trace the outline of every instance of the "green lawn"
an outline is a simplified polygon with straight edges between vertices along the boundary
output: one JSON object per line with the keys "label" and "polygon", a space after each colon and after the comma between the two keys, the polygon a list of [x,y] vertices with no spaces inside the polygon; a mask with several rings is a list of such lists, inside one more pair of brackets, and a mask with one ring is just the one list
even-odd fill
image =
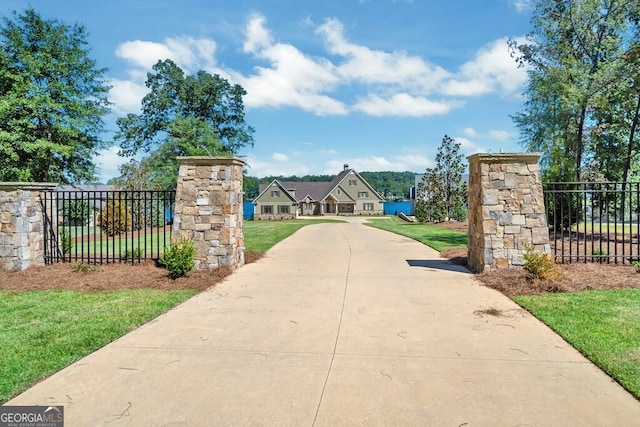
{"label": "green lawn", "polygon": [[397,217],[393,216],[388,216],[383,218],[368,218],[365,225],[381,229],[412,238],[427,245],[440,252],[446,248],[459,247],[466,247],[468,243],[468,237],[466,232],[462,232],[451,230],[438,226],[415,223],[409,223],[401,220]]}
{"label": "green lawn", "polygon": [[144,289],[140,290],[93,292],[63,291],[30,291],[26,292],[0,291],[0,378],[0,404],[29,387],[41,379],[65,367],[159,315],[196,294],[194,290],[184,290],[168,291]]}
{"label": "green lawn", "polygon": [[624,232],[625,235],[633,234],[637,234],[638,230],[637,225],[629,224],[614,224],[595,222],[593,224],[590,222],[582,222],[571,227],[573,231],[581,232],[585,232],[589,234],[596,233],[608,233],[612,234],[617,233],[620,235]]}
{"label": "green lawn", "polygon": [[574,293],[549,294],[513,297],[517,302],[554,330],[572,345],[636,396],[640,399],[640,289],[626,289],[624,290],[590,291]]}
{"label": "green lawn", "polygon": [[[65,367],[186,300],[198,292],[190,290],[167,291],[145,289],[141,290],[93,292],[63,291],[0,291],[0,404],[30,387],[41,379]],[[265,252],[274,245],[306,225],[342,221],[316,219],[291,221],[248,221],[244,223],[246,251]]]}
{"label": "green lawn", "polygon": [[91,240],[87,237],[86,241],[80,241],[72,244],[70,253],[73,257],[77,253],[87,258],[95,256],[111,256],[115,254],[116,258],[123,256],[128,252],[135,250],[139,248],[142,252],[141,256],[156,257],[163,251],[164,247],[170,245],[170,231],[168,227],[164,230],[156,231],[147,233],[140,236],[134,235],[133,237],[129,236],[121,235],[110,237],[103,235],[97,235],[99,240],[94,240],[93,235]]}
{"label": "green lawn", "polygon": [[245,250],[255,252],[264,253],[276,244],[288,237],[303,227],[311,224],[330,223],[339,223],[345,221],[326,219],[303,219],[299,220],[269,221],[244,221],[245,246]]}

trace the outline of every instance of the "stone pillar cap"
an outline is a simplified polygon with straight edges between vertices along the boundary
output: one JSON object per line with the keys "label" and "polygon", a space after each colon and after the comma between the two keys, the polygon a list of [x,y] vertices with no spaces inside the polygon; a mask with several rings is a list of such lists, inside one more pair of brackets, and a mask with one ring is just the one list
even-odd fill
{"label": "stone pillar cap", "polygon": [[527,153],[479,153],[468,156],[467,159],[471,161],[477,160],[483,162],[510,163],[513,162],[537,162],[540,157],[541,157],[542,153],[536,152],[531,152]]}
{"label": "stone pillar cap", "polygon": [[0,190],[6,191],[25,190],[52,190],[59,185],[58,183],[36,182],[0,182]]}
{"label": "stone pillar cap", "polygon": [[177,157],[178,163],[181,165],[194,165],[198,166],[215,165],[236,165],[241,166],[245,164],[245,161],[242,159],[237,157],[223,156],[186,156],[182,157]]}

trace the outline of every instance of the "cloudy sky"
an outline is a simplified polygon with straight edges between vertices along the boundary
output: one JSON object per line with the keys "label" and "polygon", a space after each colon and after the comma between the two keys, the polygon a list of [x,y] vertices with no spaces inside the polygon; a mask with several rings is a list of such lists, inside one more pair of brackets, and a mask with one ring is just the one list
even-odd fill
{"label": "cloudy sky", "polygon": [[[438,145],[446,133],[460,142],[465,155],[481,152],[521,151],[518,134],[509,116],[520,109],[526,73],[517,67],[507,48],[507,38],[520,38],[530,31],[531,0],[180,0],[113,0],[106,2],[31,0],[28,4],[44,17],[86,25],[93,56],[101,67],[107,67],[114,113],[106,119],[110,131],[115,130],[115,118],[130,112],[139,112],[141,98],[145,95],[144,79],[157,60],[170,58],[191,74],[202,69],[245,87],[246,122],[255,128],[255,146],[239,153],[246,159],[251,176],[281,175],[336,174],[345,162],[359,171],[421,171],[433,165]],[[127,160],[117,157],[117,146],[97,157],[103,182],[117,174],[117,165]],[[0,13],[8,16],[12,10],[22,11],[26,3],[21,0],[4,0]]]}

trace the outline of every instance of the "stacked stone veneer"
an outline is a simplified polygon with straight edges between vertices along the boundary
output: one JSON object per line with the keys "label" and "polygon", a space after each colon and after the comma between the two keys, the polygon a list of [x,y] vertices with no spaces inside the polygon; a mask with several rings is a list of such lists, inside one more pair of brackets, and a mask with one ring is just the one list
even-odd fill
{"label": "stacked stone veneer", "polygon": [[535,153],[523,154],[478,154],[468,157],[470,173],[468,202],[469,238],[468,262],[472,270],[479,272],[504,268],[519,267],[524,264],[525,247],[534,244],[536,251],[550,253],[549,237],[538,160],[540,155]]}
{"label": "stacked stone veneer", "polygon": [[34,183],[6,183],[0,183],[0,268],[11,270],[24,270],[32,266],[44,265],[44,225],[42,208],[40,203],[42,191],[50,191],[58,184]]}
{"label": "stacked stone veneer", "polygon": [[172,237],[174,241],[185,237],[193,240],[196,248],[196,268],[215,268],[225,266],[235,268],[242,266],[244,262],[243,210],[242,185],[244,160],[236,158],[204,157],[178,157],[179,171],[176,193],[176,203]]}

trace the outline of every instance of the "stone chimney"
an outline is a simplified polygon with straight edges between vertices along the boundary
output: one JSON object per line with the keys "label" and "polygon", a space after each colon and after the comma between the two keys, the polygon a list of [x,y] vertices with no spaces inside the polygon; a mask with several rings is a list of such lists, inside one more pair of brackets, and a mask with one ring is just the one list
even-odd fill
{"label": "stone chimney", "polygon": [[343,170],[345,171],[349,169],[349,165],[345,163],[343,167],[345,168]]}

